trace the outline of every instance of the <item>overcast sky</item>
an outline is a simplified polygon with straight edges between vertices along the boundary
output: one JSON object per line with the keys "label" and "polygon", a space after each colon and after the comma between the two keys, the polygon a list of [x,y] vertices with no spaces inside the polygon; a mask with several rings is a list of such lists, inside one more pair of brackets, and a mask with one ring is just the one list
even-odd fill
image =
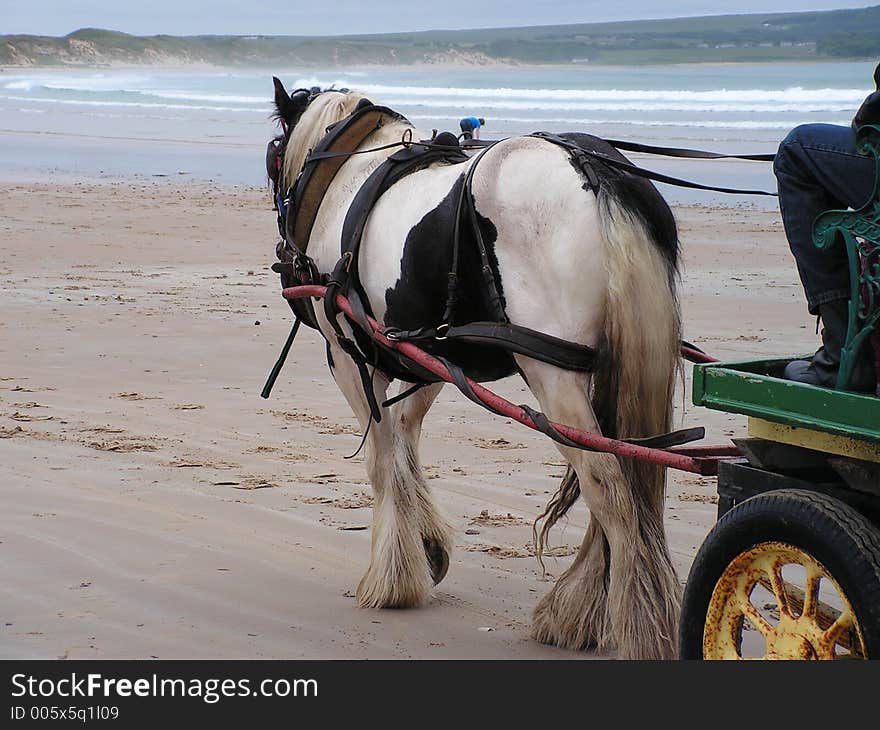
{"label": "overcast sky", "polygon": [[125,0],[0,0],[0,35],[17,33],[61,36],[82,27],[100,27],[139,35],[252,34],[303,35],[384,32],[449,28],[502,27],[740,13],[817,10],[867,6],[875,3],[860,3],[856,0],[736,0],[679,0],[661,4],[654,0],[631,0],[625,3],[602,0],[557,0],[541,3],[531,0],[431,0],[167,0],[132,2]]}

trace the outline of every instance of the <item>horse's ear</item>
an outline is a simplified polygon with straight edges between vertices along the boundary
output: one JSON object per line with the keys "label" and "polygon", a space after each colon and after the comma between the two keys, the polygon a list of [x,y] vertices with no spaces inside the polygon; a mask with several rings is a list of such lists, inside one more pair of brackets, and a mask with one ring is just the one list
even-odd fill
{"label": "horse's ear", "polygon": [[273,76],[273,82],[275,90],[274,100],[278,116],[282,119],[289,120],[292,112],[289,94],[285,89],[282,83],[278,78]]}

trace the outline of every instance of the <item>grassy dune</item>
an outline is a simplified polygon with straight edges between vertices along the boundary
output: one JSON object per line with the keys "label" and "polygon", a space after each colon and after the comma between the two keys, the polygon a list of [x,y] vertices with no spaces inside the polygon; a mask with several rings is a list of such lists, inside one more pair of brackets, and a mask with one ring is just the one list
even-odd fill
{"label": "grassy dune", "polygon": [[797,13],[735,15],[571,25],[339,36],[134,36],[109,30],[81,29],[63,37],[0,35],[0,65],[212,64],[227,65],[293,64],[322,66],[369,64],[459,63],[464,64],[512,63],[635,64],[797,60],[874,57],[880,56],[880,6],[860,9]]}

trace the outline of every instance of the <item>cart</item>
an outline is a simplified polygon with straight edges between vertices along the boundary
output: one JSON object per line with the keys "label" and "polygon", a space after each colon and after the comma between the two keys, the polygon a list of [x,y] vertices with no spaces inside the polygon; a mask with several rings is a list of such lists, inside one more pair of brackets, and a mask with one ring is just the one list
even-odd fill
{"label": "cart", "polygon": [[[699,364],[694,366],[693,395],[694,404],[747,416],[749,438],[734,440],[743,457],[718,464],[718,521],[699,549],[686,584],[681,623],[681,657],[688,659],[734,659],[756,657],[791,659],[880,658],[880,397],[846,391],[856,358],[867,349],[880,370],[880,166],[878,162],[873,195],[860,210],[831,210],[819,216],[814,225],[814,243],[821,249],[843,244],[849,258],[850,284],[849,325],[835,390],[782,380],[786,360]],[[880,161],[880,128],[865,125],[857,134],[858,151]]]}
{"label": "cart", "polygon": [[718,521],[699,549],[687,580],[681,619],[681,658],[733,659],[754,657],[784,659],[880,658],[880,398],[782,380],[781,373],[788,360],[695,364],[693,394],[694,404],[748,416],[748,438],[734,440],[743,457],[718,464]]}

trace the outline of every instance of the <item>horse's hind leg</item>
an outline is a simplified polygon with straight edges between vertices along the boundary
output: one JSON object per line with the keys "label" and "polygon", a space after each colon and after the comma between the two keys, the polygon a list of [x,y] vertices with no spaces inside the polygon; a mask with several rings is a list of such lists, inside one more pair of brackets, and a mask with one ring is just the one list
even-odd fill
{"label": "horse's hind leg", "polygon": [[538,603],[533,613],[532,635],[540,642],[575,650],[606,645],[609,629],[606,624],[607,600],[607,588],[609,569],[609,549],[608,542],[597,520],[591,519],[580,548],[572,564],[560,577],[554,586]]}
{"label": "horse's hind leg", "polygon": [[[581,492],[591,513],[591,523],[576,560],[536,608],[533,631],[538,640],[571,648],[595,645],[601,648],[615,646],[623,658],[671,658],[676,652],[679,586],[668,553],[662,519],[662,494],[658,504],[652,504],[633,493],[640,486],[628,484],[616,456],[558,446],[576,472]],[[592,432],[599,430],[587,396],[588,376],[518,357],[518,361],[545,414],[552,420]]]}

